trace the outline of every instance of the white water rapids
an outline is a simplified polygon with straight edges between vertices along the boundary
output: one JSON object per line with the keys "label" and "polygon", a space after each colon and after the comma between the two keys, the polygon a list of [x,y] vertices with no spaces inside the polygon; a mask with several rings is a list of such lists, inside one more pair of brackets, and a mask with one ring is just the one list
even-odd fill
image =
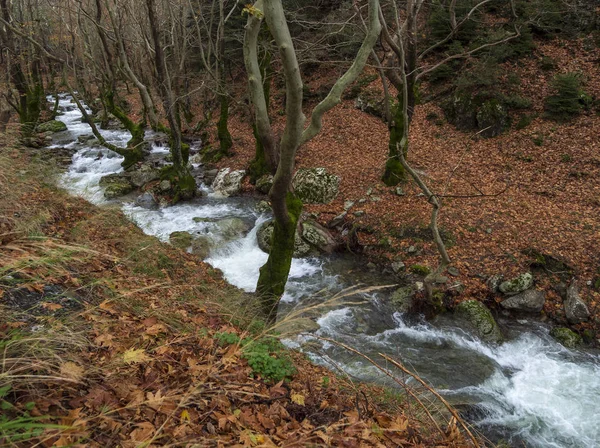
{"label": "white water rapids", "polygon": [[[566,349],[548,335],[548,327],[536,322],[501,323],[509,340],[500,346],[486,345],[459,329],[449,317],[439,319],[432,324],[420,321],[412,323],[388,307],[385,292],[370,293],[368,305],[339,306],[318,317],[318,335],[336,339],[375,357],[379,351],[396,358],[428,380],[452,402],[473,404],[471,419],[483,432],[493,437],[511,440],[516,446],[549,447],[600,447],[600,358],[597,354]],[[211,195],[209,188],[203,187],[206,195],[194,201],[165,208],[148,209],[134,204],[132,199],[112,202],[121,205],[124,213],[146,233],[167,242],[172,231],[183,231],[219,238],[213,221],[200,221],[192,218],[241,218],[252,225],[252,230],[245,236],[212,251],[205,261],[221,271],[228,282],[247,291],[254,291],[260,267],[268,256],[259,249],[256,240],[257,227],[269,217],[254,212],[254,201],[246,198],[218,198]],[[89,126],[81,122],[81,115],[67,96],[60,98],[61,120],[67,124],[69,130],[55,135],[54,147],[69,147],[76,150],[70,167],[61,180],[61,187],[98,205],[106,203],[98,183],[102,176],[121,171],[121,158],[108,150],[77,143],[78,136],[92,133]],[[323,290],[330,295],[358,282],[377,285],[376,279],[367,277],[358,261],[339,258],[294,259],[283,306],[292,307]],[[329,357],[353,376],[368,380],[381,380],[374,368],[333,345],[323,344],[320,355],[311,354],[314,360],[326,364]],[[109,142],[124,146],[129,137],[125,131],[102,131]],[[305,335],[289,343],[298,347],[312,335]],[[166,148],[155,145],[152,150],[155,155],[167,154]]]}

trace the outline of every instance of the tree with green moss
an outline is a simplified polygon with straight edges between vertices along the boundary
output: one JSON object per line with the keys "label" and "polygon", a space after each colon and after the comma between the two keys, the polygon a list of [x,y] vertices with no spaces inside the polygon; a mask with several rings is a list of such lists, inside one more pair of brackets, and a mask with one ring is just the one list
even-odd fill
{"label": "tree with green moss", "polygon": [[[244,11],[248,16],[244,45],[244,58],[247,71],[251,100],[254,107],[256,131],[265,148],[278,148],[278,161],[272,187],[269,193],[274,213],[274,228],[268,261],[262,266],[257,286],[257,293],[263,301],[265,315],[272,320],[276,317],[278,303],[287,282],[293,254],[295,235],[302,208],[302,201],[293,193],[292,184],[297,149],[321,132],[323,115],[340,102],[343,90],[360,75],[378,38],[381,28],[378,15],[379,0],[369,0],[369,14],[367,30],[363,43],[350,67],[336,82],[326,97],[313,109],[309,126],[305,128],[305,117],[303,111],[303,85],[294,44],[289,30],[283,5],[281,0],[259,0],[251,5],[247,5]],[[263,19],[266,23],[269,31],[279,50],[286,86],[286,122],[284,131],[280,141],[275,139],[268,112],[263,80],[263,76],[258,57],[258,38]]]}
{"label": "tree with green moss", "polygon": [[[406,180],[407,174],[400,160],[402,155],[406,156],[408,149],[408,134],[418,96],[419,84],[423,77],[451,61],[466,58],[476,53],[512,40],[520,35],[520,28],[515,24],[512,32],[505,33],[491,41],[475,45],[470,48],[454,51],[431,62],[427,61],[426,57],[441,49],[448,47],[451,43],[471,39],[476,33],[476,19],[490,0],[484,0],[477,2],[454,0],[450,2],[438,3],[427,9],[424,0],[408,0],[400,7],[392,0],[390,7],[381,13],[383,24],[382,38],[386,45],[386,65],[382,68],[386,78],[395,88],[398,93],[388,125],[389,131],[388,154],[382,180],[389,187]],[[427,37],[422,44],[418,39],[421,35]],[[430,14],[429,20],[423,20],[423,15]],[[401,71],[406,72],[405,81],[401,75]],[[386,90],[386,102],[391,101]],[[407,115],[403,114],[403,109],[407,109]]]}

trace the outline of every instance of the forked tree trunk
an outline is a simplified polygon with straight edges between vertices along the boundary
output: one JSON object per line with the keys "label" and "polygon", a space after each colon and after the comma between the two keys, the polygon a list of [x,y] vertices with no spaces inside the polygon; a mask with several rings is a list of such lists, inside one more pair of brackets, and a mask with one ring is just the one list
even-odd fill
{"label": "forked tree trunk", "polygon": [[265,265],[261,269],[256,291],[262,300],[265,314],[269,320],[275,320],[278,302],[284,291],[292,261],[296,228],[302,209],[302,203],[294,194],[291,187],[297,149],[318,134],[322,127],[322,116],[340,102],[344,89],[357,78],[362,71],[375,44],[381,28],[378,15],[379,1],[369,0],[369,24],[367,34],[353,63],[346,73],[339,78],[325,99],[315,107],[312,113],[310,125],[304,130],[305,118],[302,110],[303,100],[302,81],[293,43],[287,24],[281,0],[258,0],[250,11],[244,43],[244,52],[252,101],[255,107],[257,134],[269,143],[273,138],[273,133],[269,119],[263,87],[262,76],[257,57],[257,38],[261,23],[264,4],[264,15],[270,32],[278,47],[284,72],[286,93],[286,124],[280,144],[279,160],[271,189],[269,193],[274,213],[274,229],[269,257]]}

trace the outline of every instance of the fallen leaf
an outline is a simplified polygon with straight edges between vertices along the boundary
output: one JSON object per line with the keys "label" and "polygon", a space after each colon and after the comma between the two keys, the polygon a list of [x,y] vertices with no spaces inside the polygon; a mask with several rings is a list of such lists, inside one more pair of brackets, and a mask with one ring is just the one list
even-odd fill
{"label": "fallen leaf", "polygon": [[304,395],[297,393],[292,393],[291,396],[291,401],[299,405],[304,406],[305,404],[305,399]]}
{"label": "fallen leaf", "polygon": [[43,308],[51,311],[55,311],[63,308],[62,305],[56,303],[48,302],[44,302],[41,304]]}
{"label": "fallen leaf", "polygon": [[68,361],[64,363],[60,366],[60,370],[61,374],[68,378],[73,380],[78,381],[83,377],[84,373],[84,368],[80,366],[73,362]]}
{"label": "fallen leaf", "polygon": [[130,364],[141,363],[149,361],[150,359],[146,354],[144,349],[132,349],[127,350],[123,355],[123,360],[126,364]]}

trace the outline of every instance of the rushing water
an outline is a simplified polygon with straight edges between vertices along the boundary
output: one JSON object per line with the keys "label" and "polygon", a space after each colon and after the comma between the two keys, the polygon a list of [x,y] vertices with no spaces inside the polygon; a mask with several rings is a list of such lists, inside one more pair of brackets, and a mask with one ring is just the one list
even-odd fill
{"label": "rushing water", "polygon": [[[488,435],[535,447],[600,447],[600,414],[596,411],[600,400],[600,357],[596,354],[565,349],[549,336],[549,327],[537,322],[499,322],[509,340],[500,346],[487,345],[461,330],[450,317],[442,317],[431,323],[407,318],[391,309],[387,303],[389,292],[378,290],[362,293],[360,303],[342,303],[326,307],[316,318],[320,329],[287,342],[297,347],[318,336],[334,339],[349,345],[374,358],[381,352],[396,358],[426,379],[454,403],[471,405],[470,419]],[[235,217],[243,219],[253,228],[246,236],[217,246],[205,261],[222,271],[228,282],[247,291],[253,291],[257,282],[259,269],[268,257],[257,246],[256,233],[259,225],[270,217],[255,212],[253,200],[248,198],[219,198],[211,194],[210,188],[203,186],[204,196],[194,201],[165,208],[151,209],[136,205],[132,198],[113,202],[121,205],[124,213],[146,233],[167,242],[171,232],[182,231],[208,236],[218,241],[222,240],[214,220]],[[388,284],[394,280],[366,272],[356,259],[338,256],[324,258],[294,259],[280,312],[322,301],[347,287],[361,283],[369,286]],[[67,124],[68,130],[55,136],[54,147],[70,147],[76,150],[72,164],[61,180],[61,185],[69,191],[99,205],[106,203],[98,183],[102,176],[121,171],[121,157],[108,150],[78,143],[76,137],[92,133],[89,126],[81,122],[81,115],[67,96],[60,98],[61,120]],[[370,364],[333,344],[321,342],[319,353],[309,353],[315,361],[328,365],[330,361],[352,375],[365,380],[382,381],[381,375]],[[123,146],[130,136],[124,131],[102,131],[108,141]],[[154,145],[151,152],[159,158],[169,152],[164,146]],[[193,218],[212,218],[203,221]]]}

